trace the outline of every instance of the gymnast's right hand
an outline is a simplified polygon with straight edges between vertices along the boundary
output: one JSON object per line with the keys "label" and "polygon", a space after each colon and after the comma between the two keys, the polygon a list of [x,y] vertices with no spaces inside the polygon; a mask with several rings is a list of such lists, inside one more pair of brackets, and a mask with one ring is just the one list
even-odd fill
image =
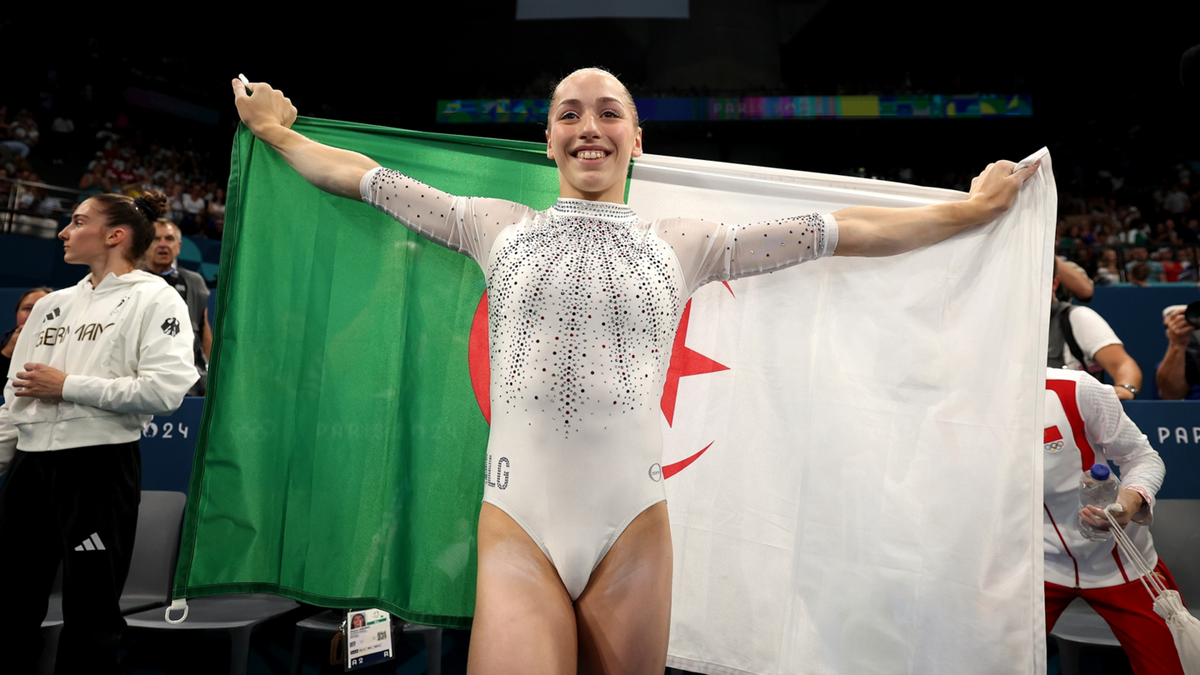
{"label": "gymnast's right hand", "polygon": [[237,108],[242,121],[256,137],[270,146],[296,171],[306,180],[318,188],[332,194],[356,200],[360,199],[360,183],[363,176],[379,164],[362,154],[321,144],[305,137],[290,128],[297,119],[297,111],[288,98],[265,83],[250,83],[249,89],[239,80],[233,80],[232,84]]}
{"label": "gymnast's right hand", "polygon": [[232,83],[236,106],[242,122],[257,136],[261,138],[264,133],[275,127],[290,128],[297,118],[297,110],[281,91],[275,90],[265,83],[251,83],[250,93],[240,79],[234,79]]}

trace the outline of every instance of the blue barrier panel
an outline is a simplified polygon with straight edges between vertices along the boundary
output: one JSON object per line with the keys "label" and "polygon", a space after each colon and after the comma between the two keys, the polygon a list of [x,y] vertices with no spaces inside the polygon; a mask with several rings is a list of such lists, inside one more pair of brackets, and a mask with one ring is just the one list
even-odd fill
{"label": "blue barrier panel", "polygon": [[143,432],[140,444],[142,464],[142,489],[187,492],[190,480],[196,440],[199,431],[204,401],[203,397],[187,397],[180,408],[170,416],[155,416]]}
{"label": "blue barrier panel", "polygon": [[[1200,499],[1200,401],[1165,402],[1161,401],[1132,401],[1123,403],[1127,414],[1149,438],[1151,443],[1160,453],[1167,467],[1167,478],[1158,496],[1164,499]],[[170,416],[155,416],[144,432],[140,443],[143,468],[142,489],[188,492],[196,439],[199,430],[204,402],[202,397],[186,397],[180,409]]]}
{"label": "blue barrier panel", "polygon": [[1124,403],[1125,411],[1149,439],[1151,444],[1162,456],[1167,470],[1166,479],[1157,496],[1164,499],[1200,499],[1200,401],[1131,401]]}
{"label": "blue barrier panel", "polygon": [[[1163,402],[1159,401],[1132,401],[1124,404],[1127,414],[1149,438],[1151,443],[1161,454],[1167,467],[1167,478],[1158,496],[1165,499],[1200,499],[1200,401]],[[143,489],[188,492],[196,435],[199,429],[204,398],[188,397],[174,415],[155,418],[143,434],[141,445],[143,468]]]}
{"label": "blue barrier panel", "polygon": [[68,264],[63,259],[63,243],[57,239],[42,239],[0,233],[0,286],[28,288],[45,285],[60,288],[75,284],[89,273],[85,266]]}

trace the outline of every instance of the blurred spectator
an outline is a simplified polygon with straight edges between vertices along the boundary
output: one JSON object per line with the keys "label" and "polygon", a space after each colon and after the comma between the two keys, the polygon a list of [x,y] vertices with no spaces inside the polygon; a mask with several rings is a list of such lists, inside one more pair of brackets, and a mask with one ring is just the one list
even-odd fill
{"label": "blurred spectator", "polygon": [[63,156],[75,138],[75,126],[73,120],[68,116],[60,114],[52,122],[50,131],[45,140],[45,150],[51,157],[54,165],[63,165]]}
{"label": "blurred spectator", "polygon": [[1148,280],[1151,272],[1150,268],[1146,262],[1132,262],[1127,268],[1127,277],[1130,283],[1136,286],[1143,287],[1148,287],[1150,284]]}
{"label": "blurred spectator", "polygon": [[1097,238],[1097,243],[1106,246],[1116,246],[1120,244],[1120,240],[1117,231],[1117,226],[1111,222],[1107,222],[1101,225]]}
{"label": "blurred spectator", "polygon": [[1192,249],[1187,247],[1179,249],[1178,258],[1181,268],[1177,281],[1198,281],[1198,273],[1194,253]]}
{"label": "blurred spectator", "polygon": [[1159,223],[1155,227],[1153,233],[1149,240],[1150,246],[1156,246],[1171,245],[1176,238],[1173,229],[1173,221],[1169,220]]}
{"label": "blurred spectator", "polygon": [[95,164],[90,173],[84,174],[79,181],[78,188],[84,193],[80,195],[80,202],[97,194],[106,193],[110,191],[111,183],[110,179],[105,175],[104,166],[101,164]]}
{"label": "blurred spectator", "polygon": [[1110,285],[1122,282],[1121,279],[1120,269],[1118,265],[1116,251],[1111,248],[1105,248],[1102,252],[1099,261],[1096,273],[1093,277],[1096,285]]}
{"label": "blurred spectator", "polygon": [[63,215],[67,210],[67,206],[62,197],[57,194],[51,193],[46,193],[45,190],[39,190],[39,193],[45,193],[40,198],[33,210],[35,214],[45,217],[54,218],[58,218]]}
{"label": "blurred spectator", "polygon": [[198,183],[194,183],[188,192],[183,194],[182,201],[184,216],[181,222],[181,229],[187,234],[195,234],[201,231],[204,223],[200,216],[206,212],[206,205],[204,197],[204,187]]}
{"label": "blurred spectator", "polygon": [[1080,244],[1080,227],[1077,225],[1069,225],[1059,241],[1059,246],[1065,248],[1074,248]]}
{"label": "blurred spectator", "polygon": [[1139,246],[1132,249],[1131,253],[1132,259],[1125,264],[1126,275],[1132,283],[1134,279],[1132,272],[1133,267],[1139,263],[1144,264],[1148,267],[1147,273],[1145,277],[1140,278],[1147,283],[1162,283],[1164,280],[1164,271],[1162,265],[1157,262],[1150,260],[1147,249],[1143,246]]}
{"label": "blurred spectator", "polygon": [[1146,246],[1149,241],[1149,226],[1143,222],[1135,220],[1128,229],[1122,232],[1119,236],[1120,243],[1129,246]]}
{"label": "blurred spectator", "polygon": [[21,295],[15,308],[16,326],[0,337],[0,376],[7,378],[9,374],[11,360],[17,340],[37,300],[54,291],[48,287],[39,287],[30,290]]}
{"label": "blurred spectator", "polygon": [[182,237],[175,224],[163,217],[155,222],[156,237],[145,255],[144,266],[147,271],[162,276],[167,283],[178,291],[186,303],[194,334],[194,360],[200,378],[187,394],[191,396],[204,396],[206,387],[208,362],[212,341],[212,333],[207,314],[207,304],[209,290],[202,276],[177,264],[177,259],[181,249]]}
{"label": "blurred spectator", "polygon": [[1175,215],[1183,214],[1190,208],[1190,198],[1179,183],[1176,183],[1166,195],[1163,201],[1163,206],[1166,212]]}
{"label": "blurred spectator", "polygon": [[40,133],[32,115],[28,110],[23,109],[18,114],[17,118],[9,127],[9,139],[0,142],[22,158],[27,157],[40,140]]}
{"label": "blurred spectator", "polygon": [[1185,315],[1186,306],[1172,306],[1164,311],[1164,321],[1168,343],[1167,350],[1156,372],[1156,380],[1159,398],[1165,400],[1200,399],[1200,328],[1189,323]]}
{"label": "blurred spectator", "polygon": [[1194,246],[1200,243],[1200,219],[1193,217],[1186,219],[1186,224],[1181,227],[1178,234],[1181,243],[1185,245]]}
{"label": "blurred spectator", "polygon": [[1159,252],[1158,262],[1163,267],[1165,282],[1176,282],[1182,270],[1182,265],[1174,260],[1174,251],[1168,247]]}
{"label": "blurred spectator", "polygon": [[169,219],[175,222],[181,222],[185,215],[183,204],[183,197],[184,185],[181,183],[175,183],[170,189],[167,194],[169,195],[168,200],[170,216]]}
{"label": "blurred spectator", "polygon": [[225,210],[225,190],[221,188],[216,188],[214,197],[208,203],[207,213],[208,215],[208,222],[205,231],[208,237],[214,239],[220,239],[223,233]]}

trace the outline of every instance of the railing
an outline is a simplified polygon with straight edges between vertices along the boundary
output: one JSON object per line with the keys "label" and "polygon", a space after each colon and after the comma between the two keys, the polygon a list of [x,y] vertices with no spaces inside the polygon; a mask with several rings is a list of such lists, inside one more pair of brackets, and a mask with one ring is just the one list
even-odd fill
{"label": "railing", "polygon": [[69,219],[80,194],[80,190],[34,182],[4,178],[0,178],[0,232],[49,239],[55,238],[62,225]]}

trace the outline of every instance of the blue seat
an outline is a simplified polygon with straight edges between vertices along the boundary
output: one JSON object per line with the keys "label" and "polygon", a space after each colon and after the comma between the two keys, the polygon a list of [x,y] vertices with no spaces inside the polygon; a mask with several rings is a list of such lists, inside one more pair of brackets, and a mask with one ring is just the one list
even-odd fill
{"label": "blue seat", "polygon": [[[186,495],[180,492],[142,491],[136,533],[129,573],[119,602],[123,615],[168,605],[176,561]],[[63,625],[62,594],[62,570],[61,565],[53,586],[46,617],[42,620],[43,648],[39,664],[39,673],[53,674],[59,638]]]}
{"label": "blue seat", "polygon": [[229,634],[231,640],[230,659],[230,675],[245,675],[248,667],[250,639],[252,632],[270,620],[299,608],[299,604],[294,601],[272,595],[260,594],[244,594],[189,599],[187,619],[177,624],[166,623],[163,607],[152,609],[126,616],[129,632],[224,632]]}

